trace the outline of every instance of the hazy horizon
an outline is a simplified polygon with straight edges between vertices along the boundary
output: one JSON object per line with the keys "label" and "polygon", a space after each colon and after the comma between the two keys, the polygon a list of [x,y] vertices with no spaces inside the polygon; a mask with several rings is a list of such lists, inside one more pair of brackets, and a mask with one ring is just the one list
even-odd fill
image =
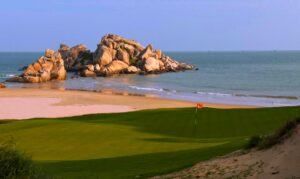
{"label": "hazy horizon", "polygon": [[[166,50],[165,53],[170,53],[168,52],[174,53],[178,52],[187,53],[221,53],[231,53],[229,52],[236,53],[240,53],[247,52],[245,53],[258,52],[277,52],[300,52],[300,50],[193,50],[195,51],[187,50]],[[45,49],[45,50],[37,51],[0,51],[0,53],[43,53],[45,52],[46,49],[50,49],[48,48]],[[51,49],[54,50],[58,50],[58,48],[56,49]],[[89,49],[93,51],[95,50],[93,49]]]}
{"label": "hazy horizon", "polygon": [[145,46],[150,43],[156,48],[166,51],[186,51],[190,52],[199,51],[295,51],[300,50],[300,25],[297,21],[300,16],[300,1],[290,0],[254,0],[248,1],[230,0],[226,1],[216,0],[161,0],[143,1],[131,0],[117,1],[91,0],[83,2],[76,0],[69,2],[65,0],[54,0],[50,2],[33,0],[21,1],[12,0],[3,2],[0,11],[1,30],[0,37],[0,52],[43,52],[46,48],[58,50],[60,42],[72,46],[82,43],[93,51],[103,35],[110,33],[117,34],[137,41]]}

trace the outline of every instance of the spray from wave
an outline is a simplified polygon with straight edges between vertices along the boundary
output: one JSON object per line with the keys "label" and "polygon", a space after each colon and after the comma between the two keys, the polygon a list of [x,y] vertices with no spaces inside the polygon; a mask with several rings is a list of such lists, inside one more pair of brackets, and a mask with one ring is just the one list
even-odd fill
{"label": "spray from wave", "polygon": [[16,76],[16,74],[1,74],[0,72],[0,78],[4,79],[9,78]]}
{"label": "spray from wave", "polygon": [[149,91],[158,91],[161,92],[165,90],[161,89],[153,88],[144,87],[132,86],[128,86],[131,88],[136,90]]}

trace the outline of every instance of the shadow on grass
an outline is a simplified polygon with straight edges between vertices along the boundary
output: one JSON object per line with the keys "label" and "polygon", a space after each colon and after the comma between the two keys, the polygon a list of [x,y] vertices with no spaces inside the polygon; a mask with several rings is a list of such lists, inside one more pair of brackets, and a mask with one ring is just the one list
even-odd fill
{"label": "shadow on grass", "polygon": [[214,147],[198,149],[173,152],[156,153],[139,155],[111,158],[89,160],[75,161],[46,162],[39,162],[38,165],[49,173],[68,178],[139,178],[139,177],[143,178],[151,176],[158,175],[175,171],[191,166],[197,162],[209,159],[213,157],[229,153],[241,148],[245,144],[245,140],[238,140],[222,145]]}
{"label": "shadow on grass", "polygon": [[287,121],[296,117],[300,114],[300,107],[282,107],[280,108],[270,108],[248,109],[218,109],[206,108],[199,111],[195,114],[194,108],[163,109],[153,110],[148,110],[115,114],[107,114],[89,115],[77,117],[63,118],[61,120],[66,120],[99,124],[103,123],[110,124],[133,126],[140,132],[145,132],[155,134],[160,134],[173,137],[196,138],[200,139],[211,138],[225,138],[247,136],[252,136],[256,134],[267,134],[277,129]]}
{"label": "shadow on grass", "polygon": [[[96,114],[63,118],[51,119],[47,119],[47,121],[51,121],[55,123],[58,120],[66,122],[75,122],[92,123],[96,125],[108,124],[117,125],[124,125],[134,127],[134,130],[145,133],[157,134],[169,136],[171,138],[175,137],[199,139],[218,138],[247,137],[255,135],[264,135],[270,133],[278,128],[288,121],[296,117],[300,114],[300,107],[277,107],[275,108],[240,109],[220,109],[206,108],[199,110],[197,114],[195,114],[194,108],[161,109],[137,111],[133,112],[108,114]],[[29,121],[38,120],[41,125],[43,125],[43,120],[33,119]],[[50,125],[46,121],[46,125]]]}

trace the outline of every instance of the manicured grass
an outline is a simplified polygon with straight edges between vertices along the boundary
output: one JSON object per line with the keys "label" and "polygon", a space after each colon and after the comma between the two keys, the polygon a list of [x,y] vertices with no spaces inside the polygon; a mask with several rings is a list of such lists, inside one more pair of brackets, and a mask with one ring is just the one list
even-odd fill
{"label": "manicured grass", "polygon": [[56,119],[41,119],[13,122],[0,123],[0,140],[9,137],[13,137],[17,143],[17,148],[26,151],[40,167],[50,174],[67,178],[129,178],[150,176],[173,171],[189,166],[201,160],[205,160],[218,155],[222,155],[244,147],[250,137],[254,135],[268,134],[279,128],[287,121],[300,116],[300,107],[286,107],[282,108],[248,109],[233,109],[227,110],[206,108],[195,113],[193,108],[175,109],[148,110],[135,112],[115,114],[102,114]]}

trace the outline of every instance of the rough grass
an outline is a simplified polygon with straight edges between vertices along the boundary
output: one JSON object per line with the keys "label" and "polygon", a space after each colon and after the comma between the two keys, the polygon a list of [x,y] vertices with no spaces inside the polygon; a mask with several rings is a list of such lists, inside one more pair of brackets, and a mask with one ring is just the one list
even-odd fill
{"label": "rough grass", "polygon": [[23,152],[21,152],[16,149],[14,144],[12,140],[7,141],[0,144],[0,178],[6,179],[27,178],[49,178],[51,177],[47,176],[38,169],[37,168],[34,164],[30,157]]}
{"label": "rough grass", "polygon": [[300,123],[300,118],[296,118],[296,119],[288,121],[280,128],[274,132],[268,135],[262,136],[255,136],[251,137],[247,146],[245,147],[248,149],[256,147],[257,148],[261,150],[262,149],[266,149],[271,147],[277,144],[281,143],[287,138],[291,136],[294,131],[294,130]]}
{"label": "rough grass", "polygon": [[254,135],[263,135],[270,134],[288,121],[300,115],[300,107],[285,107],[283,108],[248,109],[214,109],[204,108],[196,114],[193,108],[149,110],[115,114],[101,114],[55,119],[37,119],[0,124],[0,138],[6,138],[12,135],[17,141],[17,148],[23,150],[32,155],[34,161],[43,169],[49,173],[60,177],[71,178],[124,178],[145,177],[175,171],[192,165],[201,160],[206,160],[219,155],[223,155],[242,148],[248,143],[248,139]]}

